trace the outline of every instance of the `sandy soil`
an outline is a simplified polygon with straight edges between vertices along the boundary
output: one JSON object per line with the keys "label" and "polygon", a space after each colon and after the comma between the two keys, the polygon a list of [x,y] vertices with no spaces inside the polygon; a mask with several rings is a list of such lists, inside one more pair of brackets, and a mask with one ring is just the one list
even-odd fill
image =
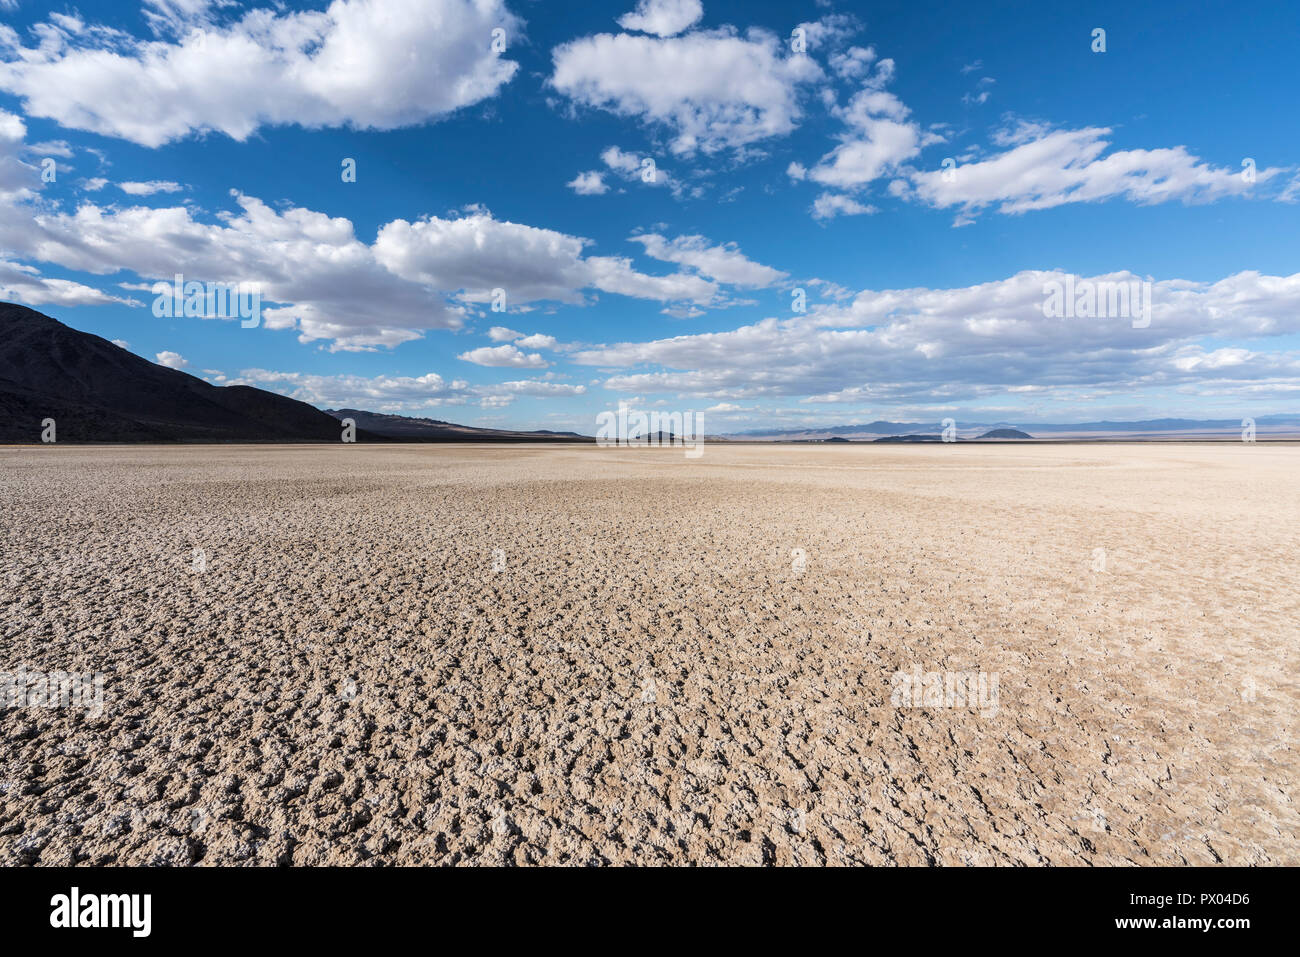
{"label": "sandy soil", "polygon": [[[24,706],[0,710],[0,864],[682,863],[869,864],[1297,864],[1297,652],[1300,648],[1300,447],[1232,444],[1174,446],[709,447],[697,461],[676,450],[469,447],[1,448],[0,670],[103,672],[104,711]],[[997,701],[910,707],[895,694],[894,673],[997,676]]]}

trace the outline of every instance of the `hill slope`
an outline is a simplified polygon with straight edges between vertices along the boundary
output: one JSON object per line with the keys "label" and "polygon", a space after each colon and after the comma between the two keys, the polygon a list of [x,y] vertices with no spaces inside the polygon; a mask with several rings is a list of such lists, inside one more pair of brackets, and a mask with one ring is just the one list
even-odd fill
{"label": "hill slope", "polygon": [[358,428],[394,441],[420,441],[427,442],[460,441],[537,442],[550,441],[593,441],[593,439],[571,432],[557,432],[545,430],[523,432],[477,428],[439,420],[369,412],[355,409],[332,409],[325,412],[338,419],[353,418]]}
{"label": "hill slope", "polygon": [[341,429],[336,419],[306,403],[248,386],[217,387],[184,372],[156,365],[95,335],[80,332],[34,310],[11,303],[0,303],[0,442],[39,442],[42,418],[55,418],[59,442],[135,442],[340,441]]}

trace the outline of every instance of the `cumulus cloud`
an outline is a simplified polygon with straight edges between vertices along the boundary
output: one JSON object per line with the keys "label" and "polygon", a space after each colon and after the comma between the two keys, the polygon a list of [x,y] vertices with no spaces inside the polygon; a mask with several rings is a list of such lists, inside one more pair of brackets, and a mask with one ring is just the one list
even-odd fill
{"label": "cumulus cloud", "polygon": [[479,391],[488,394],[498,394],[521,395],[537,398],[558,397],[568,397],[586,394],[587,389],[584,385],[537,380],[518,380],[478,387]]}
{"label": "cumulus cloud", "polygon": [[488,337],[495,342],[514,342],[516,346],[528,349],[554,349],[558,342],[553,336],[537,333],[527,335],[505,327],[495,326],[489,330]]}
{"label": "cumulus cloud", "polygon": [[[863,24],[855,17],[848,14],[829,14],[815,21],[799,23],[797,28],[802,34],[809,50],[817,51],[825,47],[839,45],[861,30]],[[818,2],[822,7],[829,4]]]}
{"label": "cumulus cloud", "polygon": [[659,260],[689,267],[702,275],[726,284],[742,287],[759,288],[769,287],[788,277],[788,273],[754,262],[743,255],[735,243],[712,245],[701,235],[680,236],[670,240],[656,233],[631,236],[631,241],[642,244],[647,255]]}
{"label": "cumulus cloud", "polygon": [[842,194],[822,193],[814,201],[812,208],[812,214],[815,219],[826,220],[841,216],[873,214],[879,210],[874,206],[861,203],[851,197]]}
{"label": "cumulus cloud", "polygon": [[489,367],[539,368],[545,368],[550,364],[538,353],[527,354],[512,344],[506,344],[494,347],[481,347],[459,354],[459,359],[478,365]]}
{"label": "cumulus cloud", "polygon": [[1119,197],[1144,205],[1180,200],[1187,203],[1208,202],[1227,196],[1247,195],[1282,172],[1276,168],[1258,170],[1252,185],[1239,169],[1211,166],[1181,147],[1154,149],[1110,150],[1110,129],[1094,127],[1076,130],[1051,130],[1039,125],[1021,124],[1013,130],[1001,132],[995,141],[1010,148],[990,158],[960,165],[952,170],[912,171],[890,185],[893,193],[939,208],[960,207],[966,217],[990,206],[1005,214],[1018,214],[1073,203],[1096,202]]}
{"label": "cumulus cloud", "polygon": [[622,150],[616,144],[605,149],[599,156],[608,169],[620,178],[629,182],[639,182],[652,186],[673,186],[676,193],[676,185],[668,172],[659,166],[652,157],[634,152]]}
{"label": "cumulus cloud", "polygon": [[232,384],[245,384],[268,388],[304,402],[326,407],[358,407],[390,412],[397,407],[449,404],[462,404],[474,396],[472,387],[463,380],[446,381],[435,372],[416,377],[402,376],[367,377],[354,375],[325,375],[277,371],[254,368],[244,371],[230,380]]}
{"label": "cumulus cloud", "polygon": [[189,207],[104,207],[84,202],[73,214],[24,206],[0,207],[0,246],[24,257],[102,276],[128,270],[146,279],[170,281],[177,272],[199,281],[246,283],[261,290],[263,323],[271,328],[296,328],[303,340],[330,339],[340,349],[366,348],[417,339],[426,328],[459,328],[466,310],[420,283],[398,281],[375,257],[373,248],[356,239],[351,222],[294,206],[275,211],[255,197],[233,194],[240,212],[221,212],[216,223],[202,221],[199,212]]}
{"label": "cumulus cloud", "polygon": [[[793,180],[807,180],[842,190],[857,189],[896,171],[904,162],[916,156],[928,141],[917,123],[909,119],[910,111],[899,98],[884,88],[894,77],[895,68],[893,59],[877,59],[871,50],[872,56],[857,62],[867,74],[862,86],[843,107],[833,106],[830,112],[844,123],[845,130],[838,136],[839,144],[809,169],[798,163],[791,164],[788,172]],[[846,212],[844,204],[828,199],[823,205],[823,212]]]}
{"label": "cumulus cloud", "polygon": [[667,186],[677,198],[685,192],[684,186],[658,165],[652,157],[624,150],[614,144],[602,151],[600,157],[606,170],[591,170],[581,173],[567,185],[580,195],[601,195],[609,191],[609,184],[604,181],[608,173],[625,182],[638,183],[650,186]]}
{"label": "cumulus cloud", "polygon": [[585,303],[584,290],[589,288],[637,298],[710,304],[718,294],[717,284],[685,272],[659,277],[638,272],[626,258],[583,256],[588,240],[547,229],[499,220],[481,212],[455,219],[431,217],[413,223],[398,219],[381,228],[375,246],[376,258],[397,276],[443,289],[457,289],[468,302],[489,302],[494,289],[503,289],[510,305],[546,300],[572,304]]}
{"label": "cumulus cloud", "polygon": [[[1255,376],[1278,382],[1300,374],[1300,359],[1293,355],[1234,347],[1205,350],[1201,340],[1273,337],[1300,333],[1300,274],[1278,277],[1246,271],[1209,284],[1176,279],[1152,281],[1150,325],[1135,328],[1130,318],[1058,319],[1044,316],[1046,284],[1067,280],[1062,272],[1025,271],[1003,280],[954,289],[918,288],[860,292],[850,303],[821,306],[790,320],[771,318],[730,331],[613,344],[578,350],[569,357],[578,364],[621,370],[603,382],[611,390],[645,393],[674,393],[726,401],[765,396],[807,396],[812,403],[859,402],[898,403],[942,399],[946,401],[1004,394],[1029,386],[1055,390],[1078,388],[1136,391],[1195,383],[1250,382]],[[1090,283],[1128,283],[1145,281],[1127,272],[1089,278]]]}
{"label": "cumulus cloud", "polygon": [[182,369],[188,366],[189,362],[181,355],[172,351],[163,351],[156,354],[156,362],[160,365],[173,369]]}
{"label": "cumulus cloud", "polygon": [[862,79],[870,74],[872,66],[878,58],[876,51],[871,46],[866,48],[854,46],[846,50],[831,54],[829,61],[832,70],[835,74],[843,79],[850,80]]}
{"label": "cumulus cloud", "polygon": [[0,299],[16,301],[32,306],[52,305],[67,306],[121,304],[139,306],[140,302],[133,299],[116,297],[84,284],[69,280],[43,277],[36,268],[0,259]]}
{"label": "cumulus cloud", "polygon": [[595,195],[601,195],[607,192],[609,188],[604,182],[602,173],[598,171],[588,171],[579,174],[575,179],[566,184],[570,188],[577,194],[586,196]]}
{"label": "cumulus cloud", "polygon": [[619,18],[618,22],[625,30],[651,33],[663,37],[673,36],[691,27],[703,17],[703,8],[700,0],[639,0],[635,11]]}
{"label": "cumulus cloud", "polygon": [[554,49],[552,86],[578,104],[604,110],[668,130],[672,134],[671,149],[676,154],[714,153],[792,132],[803,115],[798,98],[801,86],[824,78],[822,70],[811,57],[786,54],[777,35],[755,28],[742,36],[732,27],[668,37],[625,34],[600,34],[568,42]]}
{"label": "cumulus cloud", "polygon": [[554,349],[557,344],[557,340],[552,336],[538,333],[535,333],[528,336],[522,337],[516,340],[516,345],[522,348],[529,349]]}
{"label": "cumulus cloud", "polygon": [[463,291],[468,301],[490,302],[493,289],[505,289],[510,305],[541,300],[581,303],[581,290],[587,285],[583,254],[585,240],[556,231],[495,219],[488,213],[478,212],[458,218],[431,217],[413,222],[398,219],[380,228],[374,250],[379,261],[397,276],[439,288]]}
{"label": "cumulus cloud", "polygon": [[55,14],[37,29],[38,45],[22,46],[13,30],[0,35],[0,89],[21,98],[26,115],[51,119],[68,128],[85,130],[156,147],[196,132],[217,131],[242,142],[263,125],[389,129],[432,121],[493,96],[514,76],[519,64],[491,50],[491,30],[502,27],[508,38],[519,38],[523,25],[500,0],[335,0],[322,10],[284,11],[277,6],[250,10],[229,25],[218,25],[202,0],[162,0],[146,8],[156,33],[172,35],[164,39],[139,39],[114,28],[87,24],[77,17]]}
{"label": "cumulus cloud", "polygon": [[[193,204],[164,208],[104,206],[85,201],[71,214],[39,199],[40,177],[20,160],[24,127],[20,118],[0,113],[0,190],[13,201],[0,204],[0,248],[13,258],[44,262],[101,276],[129,271],[146,280],[143,289],[181,273],[190,281],[243,283],[261,293],[263,323],[270,329],[295,329],[302,341],[328,340],[331,350],[374,349],[420,338],[427,329],[460,329],[473,303],[488,302],[499,288],[512,308],[543,300],[586,306],[601,292],[656,301],[670,307],[728,305],[718,283],[692,271],[653,275],[638,271],[627,257],[586,255],[590,241],[553,230],[497,220],[479,207],[462,217],[395,220],[381,227],[373,245],[359,240],[350,220],[286,204],[275,210],[258,198],[232,191],[235,210],[219,210],[212,216]],[[24,301],[121,301],[75,283],[31,280],[32,272],[9,269],[10,285]]]}

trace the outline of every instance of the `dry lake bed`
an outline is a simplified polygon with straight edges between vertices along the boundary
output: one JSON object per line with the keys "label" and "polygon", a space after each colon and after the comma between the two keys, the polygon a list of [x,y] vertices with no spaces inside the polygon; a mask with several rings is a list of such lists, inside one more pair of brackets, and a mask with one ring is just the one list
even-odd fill
{"label": "dry lake bed", "polygon": [[1120,445],[708,446],[698,460],[671,449],[474,446],[0,448],[0,576],[0,864],[96,864],[1297,864],[1300,446],[1229,443]]}

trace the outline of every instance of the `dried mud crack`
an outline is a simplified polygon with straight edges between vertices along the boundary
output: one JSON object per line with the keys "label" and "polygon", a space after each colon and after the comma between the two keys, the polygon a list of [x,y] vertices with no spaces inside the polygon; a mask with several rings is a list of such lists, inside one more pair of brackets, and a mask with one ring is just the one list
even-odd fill
{"label": "dried mud crack", "polygon": [[[1027,864],[1298,864],[1295,802],[1300,448],[1281,446],[710,447],[693,462],[676,449],[349,447],[0,449],[6,517],[0,544],[0,671],[102,673],[104,708],[0,707],[0,862],[7,864]],[[961,707],[897,701],[897,674],[996,676],[996,697]]]}

